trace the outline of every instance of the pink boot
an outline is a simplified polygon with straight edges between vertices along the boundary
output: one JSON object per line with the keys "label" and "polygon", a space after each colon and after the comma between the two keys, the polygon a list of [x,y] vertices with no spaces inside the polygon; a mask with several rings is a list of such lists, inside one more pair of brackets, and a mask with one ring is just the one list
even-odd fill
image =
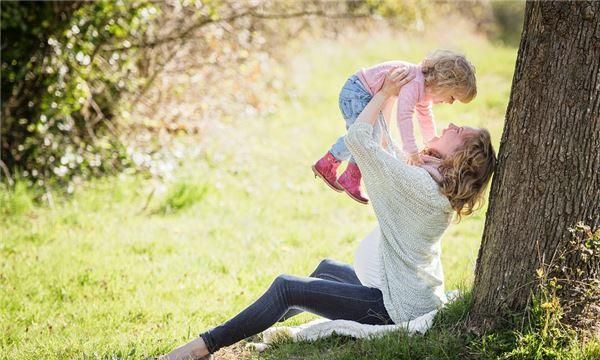
{"label": "pink boot", "polygon": [[365,194],[362,193],[361,188],[361,173],[357,165],[353,163],[349,163],[346,169],[343,173],[338,180],[338,183],[345,191],[350,197],[360,203],[364,204],[368,204],[368,199]]}
{"label": "pink boot", "polygon": [[324,180],[327,185],[334,190],[338,192],[342,192],[343,190],[337,182],[337,169],[342,161],[337,160],[328,150],[327,154],[317,161],[312,167],[313,172],[317,178],[317,176]]}

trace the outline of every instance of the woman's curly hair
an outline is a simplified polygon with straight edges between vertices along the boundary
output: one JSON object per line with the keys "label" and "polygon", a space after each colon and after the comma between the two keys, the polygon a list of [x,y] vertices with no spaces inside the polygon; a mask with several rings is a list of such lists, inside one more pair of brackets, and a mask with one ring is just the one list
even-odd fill
{"label": "woman's curly hair", "polygon": [[443,50],[439,49],[430,54],[422,61],[421,65],[424,76],[426,86],[431,87],[434,91],[446,93],[451,90],[458,100],[464,103],[468,103],[476,96],[477,92],[475,73],[475,67],[468,61],[464,55],[448,50]]}
{"label": "woman's curly hair", "polygon": [[424,153],[443,159],[438,168],[442,177],[440,185],[441,192],[449,199],[451,206],[457,213],[457,222],[464,216],[469,215],[482,205],[485,190],[495,169],[497,160],[495,152],[491,143],[490,133],[485,129],[479,129],[478,134],[465,138],[464,146],[451,156],[443,158],[430,149],[425,149]]}

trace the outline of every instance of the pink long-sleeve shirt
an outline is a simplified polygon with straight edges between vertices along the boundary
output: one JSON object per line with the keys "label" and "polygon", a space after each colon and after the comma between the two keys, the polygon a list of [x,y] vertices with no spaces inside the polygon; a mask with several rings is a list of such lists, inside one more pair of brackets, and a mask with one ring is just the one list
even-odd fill
{"label": "pink long-sleeve shirt", "polygon": [[356,73],[361,82],[370,94],[373,95],[380,90],[383,85],[386,73],[391,69],[402,65],[406,66],[414,73],[415,78],[401,88],[397,98],[397,124],[402,142],[402,148],[405,153],[410,154],[418,153],[418,149],[413,130],[413,115],[416,111],[416,115],[425,144],[436,136],[436,129],[433,116],[431,99],[427,98],[425,94],[425,83],[423,74],[420,65],[410,63],[401,61],[388,61],[369,68],[363,68]]}

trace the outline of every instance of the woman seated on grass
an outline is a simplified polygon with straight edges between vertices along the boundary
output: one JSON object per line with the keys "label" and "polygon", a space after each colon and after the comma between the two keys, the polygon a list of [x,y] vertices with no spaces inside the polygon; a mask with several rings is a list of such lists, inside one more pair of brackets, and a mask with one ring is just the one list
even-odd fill
{"label": "woman seated on grass", "polygon": [[308,278],[280,274],[260,298],[232,319],[203,333],[196,339],[174,350],[168,355],[168,359],[207,359],[216,351],[262,331],[303,311],[308,311],[326,318],[350,320],[365,324],[392,324],[412,320],[442,306],[445,301],[444,282],[441,260],[441,236],[450,223],[455,212],[459,217],[470,214],[479,202],[495,167],[496,158],[488,130],[450,124],[441,135],[430,141],[422,153],[424,162],[423,166],[410,166],[393,145],[391,152],[385,151],[373,137],[373,126],[386,99],[397,95],[401,87],[411,79],[406,69],[396,69],[388,74],[380,91],[374,95],[347,133],[346,143],[360,169],[378,221],[378,227],[362,241],[356,253],[354,267],[331,260],[323,260]]}

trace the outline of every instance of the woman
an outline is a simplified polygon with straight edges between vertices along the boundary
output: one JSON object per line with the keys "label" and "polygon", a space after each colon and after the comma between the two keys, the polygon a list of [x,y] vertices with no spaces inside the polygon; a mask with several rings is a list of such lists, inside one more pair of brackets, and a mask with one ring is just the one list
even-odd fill
{"label": "woman", "polygon": [[456,211],[458,217],[470,214],[480,200],[493,171],[496,160],[487,130],[451,125],[429,143],[423,154],[425,163],[422,167],[408,166],[401,154],[385,151],[373,137],[373,126],[386,99],[397,95],[402,85],[411,80],[406,69],[397,69],[387,74],[381,90],[375,94],[348,131],[346,143],[361,170],[379,225],[360,245],[355,260],[356,271],[352,266],[329,260],[323,260],[309,278],[283,275],[277,277],[265,294],[238,315],[223,324],[203,333],[195,340],[174,350],[168,355],[168,359],[207,359],[219,349],[265,330],[278,321],[282,321],[303,311],[308,311],[327,318],[351,320],[366,324],[392,324],[410,320],[440,307],[445,301],[440,253],[440,239]]}

